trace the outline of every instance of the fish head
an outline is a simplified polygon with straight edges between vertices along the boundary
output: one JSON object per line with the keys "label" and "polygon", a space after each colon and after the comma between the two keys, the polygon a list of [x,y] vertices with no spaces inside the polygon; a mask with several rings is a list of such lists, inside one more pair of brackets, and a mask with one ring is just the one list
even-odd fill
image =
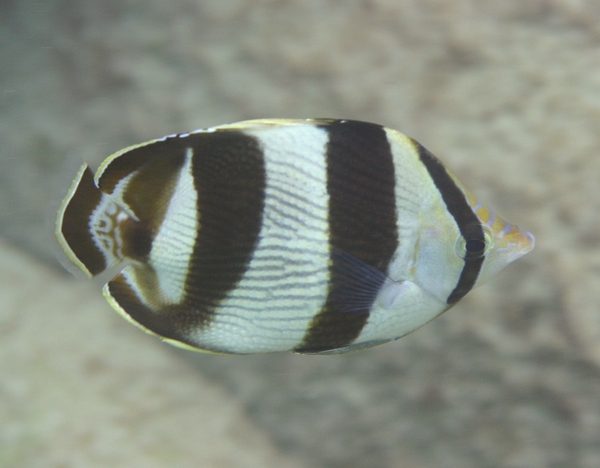
{"label": "fish head", "polygon": [[479,201],[456,180],[456,184],[464,194],[463,207],[466,201],[472,212],[467,223],[461,223],[450,213],[446,204],[440,201],[432,202],[422,214],[410,275],[415,283],[441,301],[451,306],[457,302],[472,289],[486,282],[506,266],[532,250],[535,244],[534,236],[527,231],[507,222]]}
{"label": "fish head", "polygon": [[[471,194],[467,192],[467,198],[482,226],[485,238],[484,259],[475,286],[482,284],[494,276],[506,266],[531,251],[535,245],[535,237],[528,231],[520,228],[515,224],[507,222],[486,205],[476,200]],[[456,249],[459,256],[463,252],[464,241],[458,239]]]}

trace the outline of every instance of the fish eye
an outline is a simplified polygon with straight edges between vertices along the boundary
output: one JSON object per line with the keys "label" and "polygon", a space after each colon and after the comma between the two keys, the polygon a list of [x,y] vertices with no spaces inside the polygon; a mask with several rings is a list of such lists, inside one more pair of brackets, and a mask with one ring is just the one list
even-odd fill
{"label": "fish eye", "polygon": [[460,235],[456,242],[455,249],[458,256],[464,259],[477,259],[485,256],[490,249],[492,244],[492,238],[491,234],[486,226],[482,226],[484,237],[480,239],[479,232],[472,232],[466,231],[465,236]]}
{"label": "fish eye", "polygon": [[473,254],[477,255],[482,253],[485,249],[485,244],[484,240],[478,239],[465,239],[465,249],[467,254]]}

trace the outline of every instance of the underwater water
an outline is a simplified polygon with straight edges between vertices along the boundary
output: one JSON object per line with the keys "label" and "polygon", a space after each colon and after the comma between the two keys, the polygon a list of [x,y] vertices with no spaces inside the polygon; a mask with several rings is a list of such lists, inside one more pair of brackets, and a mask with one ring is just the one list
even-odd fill
{"label": "underwater water", "polygon": [[[594,3],[559,0],[520,1],[354,0],[145,0],[68,0],[52,2],[0,1],[0,463],[0,467],[350,467],[474,467],[600,467],[600,167],[598,129],[600,125],[600,10]],[[302,356],[287,353],[247,356],[215,356],[185,352],[161,343],[122,320],[101,297],[102,282],[75,280],[59,266],[52,224],[58,205],[82,159],[95,166],[119,148],[168,134],[248,119],[265,118],[341,117],[380,123],[412,136],[438,156],[470,190],[504,217],[536,234],[536,248],[433,322],[396,342],[348,355]]]}

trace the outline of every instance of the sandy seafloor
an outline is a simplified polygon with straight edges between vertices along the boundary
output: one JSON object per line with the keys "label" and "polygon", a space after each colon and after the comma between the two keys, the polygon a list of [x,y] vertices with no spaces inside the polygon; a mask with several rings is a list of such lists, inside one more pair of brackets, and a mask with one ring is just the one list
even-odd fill
{"label": "sandy seafloor", "polygon": [[[43,2],[2,0],[0,10],[0,467],[289,467],[374,468],[599,467],[600,459],[600,4],[594,0],[204,0],[60,0]],[[101,299],[101,283],[74,280],[59,267],[50,230],[55,207],[82,158],[94,165],[119,148],[169,133],[260,117],[345,117],[382,123],[413,136],[441,158],[470,190],[510,221],[529,229],[537,236],[537,248],[434,322],[397,342],[359,353],[328,357],[281,354],[241,357],[211,356],[175,350],[126,323]]]}

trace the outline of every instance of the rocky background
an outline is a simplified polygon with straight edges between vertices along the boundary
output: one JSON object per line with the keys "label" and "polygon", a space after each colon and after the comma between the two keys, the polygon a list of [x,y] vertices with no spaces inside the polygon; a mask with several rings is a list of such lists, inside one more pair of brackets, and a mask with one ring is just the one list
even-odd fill
{"label": "rocky background", "polygon": [[[600,5],[592,0],[59,0],[43,2],[0,0],[0,238],[0,467],[258,467],[375,468],[600,467],[600,104]],[[321,357],[284,354],[242,357],[211,356],[178,351],[146,335],[119,318],[101,298],[100,283],[74,281],[58,266],[51,226],[55,209],[82,158],[94,165],[119,148],[169,133],[260,117],[346,117],[382,123],[413,136],[443,160],[469,189],[507,219],[531,230],[537,237],[536,249],[433,323],[394,343],[350,355]]]}

